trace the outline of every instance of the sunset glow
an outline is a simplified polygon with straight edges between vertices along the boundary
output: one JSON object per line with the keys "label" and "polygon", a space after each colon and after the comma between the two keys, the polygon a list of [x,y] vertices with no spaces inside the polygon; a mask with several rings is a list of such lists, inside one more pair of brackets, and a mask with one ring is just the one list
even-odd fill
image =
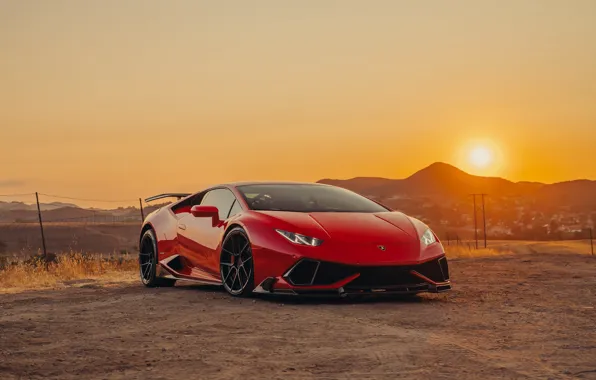
{"label": "sunset glow", "polygon": [[554,182],[580,178],[596,179],[594,153],[596,109],[596,22],[596,2],[512,2],[506,3],[457,0],[446,2],[355,1],[329,2],[272,1],[223,3],[180,0],[175,2],[151,1],[114,2],[65,0],[57,2],[8,1],[0,3],[0,44],[5,59],[0,68],[0,193],[44,192],[102,199],[127,199],[167,191],[193,191],[212,184],[243,180],[282,180],[315,181],[323,178],[382,177],[403,179],[435,161],[447,162],[478,175],[498,175],[514,181]]}

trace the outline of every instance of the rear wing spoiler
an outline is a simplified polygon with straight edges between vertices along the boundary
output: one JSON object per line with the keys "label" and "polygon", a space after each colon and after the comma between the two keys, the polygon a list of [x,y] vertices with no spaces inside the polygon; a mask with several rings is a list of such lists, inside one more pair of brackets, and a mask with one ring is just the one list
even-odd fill
{"label": "rear wing spoiler", "polygon": [[178,199],[184,198],[192,194],[188,193],[163,193],[165,194],[161,194],[150,197],[145,199],[145,202],[149,203],[150,202],[161,199],[166,198],[174,197]]}

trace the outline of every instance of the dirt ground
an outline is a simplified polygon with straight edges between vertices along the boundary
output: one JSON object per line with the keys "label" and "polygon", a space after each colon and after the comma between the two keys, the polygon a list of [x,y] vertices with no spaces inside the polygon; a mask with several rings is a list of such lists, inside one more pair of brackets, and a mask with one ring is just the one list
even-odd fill
{"label": "dirt ground", "polygon": [[454,291],[445,294],[393,299],[356,301],[338,300],[297,301],[285,298],[234,299],[214,287],[178,286],[174,288],[146,289],[139,285],[100,286],[91,284],[59,290],[0,295],[0,379],[204,379],[310,379],[463,379],[470,378],[493,379],[596,379],[596,258],[584,255],[527,254],[512,256],[455,260],[451,262]]}

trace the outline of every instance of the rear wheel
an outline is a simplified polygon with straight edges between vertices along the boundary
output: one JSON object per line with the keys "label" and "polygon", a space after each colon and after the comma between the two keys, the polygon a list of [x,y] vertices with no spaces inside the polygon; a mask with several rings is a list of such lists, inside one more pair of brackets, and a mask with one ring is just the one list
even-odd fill
{"label": "rear wheel", "polygon": [[175,284],[176,280],[163,278],[157,276],[157,243],[153,230],[147,230],[142,236],[140,244],[139,260],[140,276],[141,282],[148,287],[169,287]]}
{"label": "rear wheel", "polygon": [[234,296],[250,296],[254,288],[254,266],[251,245],[247,235],[243,228],[237,227],[227,234],[222,245],[220,257],[220,272],[223,285],[227,292]]}

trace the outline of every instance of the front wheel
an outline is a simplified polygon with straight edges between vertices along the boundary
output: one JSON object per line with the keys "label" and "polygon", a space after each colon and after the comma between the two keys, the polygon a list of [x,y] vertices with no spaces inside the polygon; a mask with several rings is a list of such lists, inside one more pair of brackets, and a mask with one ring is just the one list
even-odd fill
{"label": "front wheel", "polygon": [[167,287],[174,286],[176,280],[158,277],[156,272],[157,266],[157,245],[155,235],[153,230],[147,230],[142,236],[140,244],[139,260],[140,276],[141,282],[148,287]]}
{"label": "front wheel", "polygon": [[251,246],[250,242],[246,233],[242,228],[236,227],[227,234],[223,242],[220,257],[220,273],[223,285],[227,292],[233,296],[245,297],[250,295],[254,289],[254,265]]}

